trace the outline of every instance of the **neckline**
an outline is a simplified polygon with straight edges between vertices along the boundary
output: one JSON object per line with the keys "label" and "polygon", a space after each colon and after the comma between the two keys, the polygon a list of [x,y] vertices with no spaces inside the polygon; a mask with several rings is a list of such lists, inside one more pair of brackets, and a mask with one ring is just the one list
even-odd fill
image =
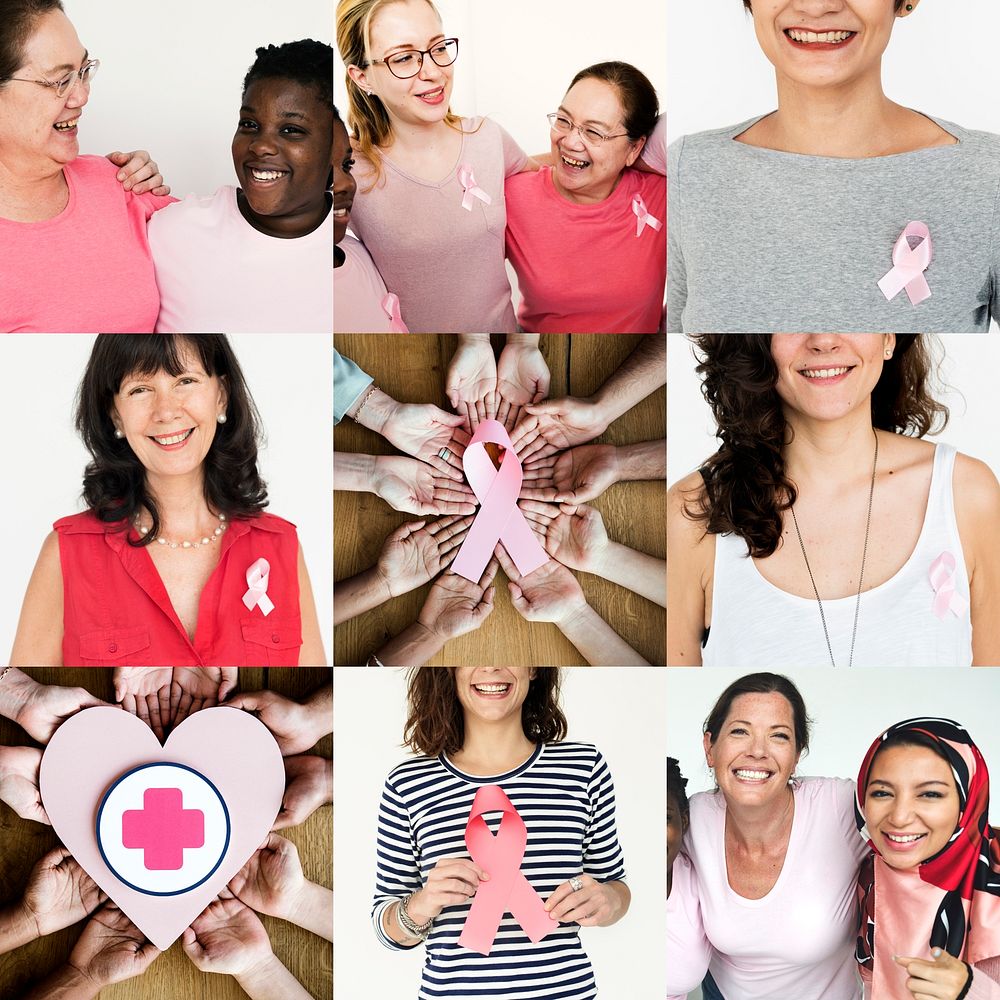
{"label": "neckline", "polygon": [[60,212],[50,218],[33,221],[23,221],[0,217],[0,224],[7,226],[30,227],[41,228],[61,225],[75,210],[77,198],[72,166],[75,161],[71,161],[63,165],[62,172],[67,188],[67,202]]}
{"label": "neckline", "polygon": [[721,135],[727,140],[727,146],[739,148],[746,151],[746,155],[760,155],[765,157],[790,159],[800,162],[812,161],[827,164],[843,164],[857,167],[863,165],[897,162],[904,157],[914,157],[961,149],[966,143],[965,130],[956,125],[915,109],[906,109],[929,120],[955,139],[955,143],[935,146],[928,146],[902,152],[870,157],[836,157],[779,150],[738,141],[737,137],[764,119],[776,113],[777,109],[753,117],[741,123],[720,130]]}
{"label": "neckline", "polygon": [[545,749],[545,744],[539,743],[526,760],[504,773],[489,776],[473,775],[463,771],[451,762],[446,753],[442,751],[438,758],[439,762],[451,773],[462,780],[475,784],[497,784],[503,781],[516,777],[532,766],[542,755]]}
{"label": "neckline", "polygon": [[[870,589],[861,591],[861,596],[875,594],[887,589],[906,574],[922,548],[929,530],[931,507],[944,453],[941,444],[936,441],[932,462],[932,472],[928,490],[924,515],[919,534],[913,548],[904,562],[894,574],[882,583]],[[764,577],[753,557],[748,557],[752,570],[760,582],[776,594],[790,601],[814,607],[816,603],[815,597],[802,597],[784,590]],[[850,594],[840,598],[822,598],[824,606],[840,606],[857,600],[857,594]]]}
{"label": "neckline", "polygon": [[411,182],[428,188],[439,189],[451,181],[456,175],[459,167],[464,160],[466,139],[466,122],[471,120],[464,117],[460,119],[462,127],[459,154],[448,172],[438,181],[429,181],[411,174],[398,165],[386,154],[380,152],[383,162],[403,178]]}

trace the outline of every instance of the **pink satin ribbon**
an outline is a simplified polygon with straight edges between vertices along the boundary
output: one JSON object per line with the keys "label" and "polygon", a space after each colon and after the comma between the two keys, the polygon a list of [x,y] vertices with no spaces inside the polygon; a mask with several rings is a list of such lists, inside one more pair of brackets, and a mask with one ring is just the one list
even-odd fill
{"label": "pink satin ribbon", "polygon": [[949,612],[957,616],[963,616],[968,607],[968,600],[957,591],[955,583],[957,562],[951,552],[945,550],[932,562],[929,572],[930,581],[935,593],[933,608],[935,615],[942,621],[946,619]]}
{"label": "pink satin ribbon", "polygon": [[387,293],[380,304],[390,319],[390,332],[395,333],[407,333],[409,332],[402,319],[399,298],[393,293]]}
{"label": "pink satin ribbon", "polygon": [[255,607],[259,607],[263,615],[267,616],[274,610],[274,606],[267,594],[267,590],[269,579],[269,562],[263,558],[259,558],[249,566],[246,572],[246,578],[248,589],[241,599],[248,610],[252,611]]}
{"label": "pink satin ribbon", "polygon": [[645,204],[641,196],[635,195],[632,201],[632,210],[637,219],[636,226],[636,238],[640,237],[645,227],[648,226],[656,231],[660,230],[662,226],[662,222],[649,213]]}
{"label": "pink satin ribbon", "polygon": [[[912,305],[916,305],[932,295],[924,274],[932,259],[933,248],[928,227],[922,222],[915,221],[908,223],[894,245],[892,253],[893,267],[877,284],[885,296],[890,302],[904,287]],[[920,238],[920,242],[911,249],[908,237]]]}
{"label": "pink satin ribbon", "polygon": [[[543,900],[520,871],[527,841],[527,831],[524,822],[502,789],[495,785],[484,785],[476,793],[465,832],[465,842],[473,861],[490,875],[489,880],[480,883],[458,942],[461,946],[484,955],[489,955],[504,914],[510,912],[533,943],[537,943],[560,925],[545,911]],[[498,832],[494,837],[482,816],[486,812],[503,812]]]}
{"label": "pink satin ribbon", "polygon": [[[452,566],[452,571],[473,582],[478,582],[493,553],[497,541],[501,542],[523,576],[549,561],[548,557],[516,505],[523,478],[521,466],[504,426],[495,420],[489,419],[481,423],[466,448],[463,458],[463,465],[466,477],[481,505],[471,528]],[[505,450],[498,470],[484,448],[484,441],[501,445]]]}
{"label": "pink satin ribbon", "polygon": [[458,167],[458,179],[464,190],[464,194],[462,202],[462,208],[471,212],[473,208],[473,199],[478,199],[487,205],[492,203],[492,197],[476,184],[472,166],[465,162]]}

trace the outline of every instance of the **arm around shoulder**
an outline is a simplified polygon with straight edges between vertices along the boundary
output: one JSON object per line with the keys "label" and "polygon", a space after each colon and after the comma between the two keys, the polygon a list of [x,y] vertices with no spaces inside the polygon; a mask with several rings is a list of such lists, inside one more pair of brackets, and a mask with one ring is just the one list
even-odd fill
{"label": "arm around shoulder", "polygon": [[29,582],[22,607],[9,664],[13,666],[62,666],[63,614],[63,582],[61,569],[58,533],[52,531],[44,541]]}
{"label": "arm around shoulder", "polygon": [[312,588],[301,545],[298,550],[298,575],[303,644],[300,650],[299,666],[328,666],[329,662],[324,651]]}
{"label": "arm around shoulder", "polygon": [[706,595],[710,585],[714,556],[714,537],[706,533],[702,524],[688,516],[687,508],[701,486],[700,473],[696,472],[674,484],[668,492],[667,531],[667,666],[701,666],[701,641],[706,619]]}

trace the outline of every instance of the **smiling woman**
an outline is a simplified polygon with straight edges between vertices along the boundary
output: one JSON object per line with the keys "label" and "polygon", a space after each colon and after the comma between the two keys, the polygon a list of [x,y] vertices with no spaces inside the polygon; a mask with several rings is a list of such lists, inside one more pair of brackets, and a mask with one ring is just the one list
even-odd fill
{"label": "smiling woman", "polygon": [[10,662],[19,665],[84,666],[157,666],[323,665],[325,661],[308,575],[293,524],[265,512],[267,490],[257,471],[258,416],[238,362],[224,336],[102,335],[96,340],[79,393],[77,427],[92,458],[83,475],[87,512],[60,519],[44,543],[24,600]]}
{"label": "smiling woman", "polygon": [[161,302],[156,331],[217,330],[231,332],[276,332],[329,333],[332,328],[332,292],[329,276],[331,236],[331,167],[333,152],[332,47],[311,39],[257,49],[257,59],[247,72],[231,154],[240,187],[225,186],[209,197],[190,196],[156,219],[149,232]]}

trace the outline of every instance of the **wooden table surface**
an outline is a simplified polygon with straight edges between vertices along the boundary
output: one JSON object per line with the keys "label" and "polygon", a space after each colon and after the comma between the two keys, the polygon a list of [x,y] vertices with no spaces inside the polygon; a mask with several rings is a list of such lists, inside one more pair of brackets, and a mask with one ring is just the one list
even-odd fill
{"label": "wooden table surface", "polygon": [[[400,402],[431,402],[450,410],[444,389],[448,365],[456,346],[456,335],[374,335],[348,334],[334,336],[335,347],[374,377],[376,384]],[[497,571],[495,609],[478,630],[448,642],[428,665],[584,665],[584,660],[553,623],[526,622],[512,606],[502,570]],[[539,344],[551,373],[550,397],[590,395],[597,390],[638,344],[641,335],[543,335]],[[397,512],[372,493],[334,492],[334,580],[347,578],[375,564],[386,535],[413,516]],[[590,504],[601,512],[611,539],[665,560],[666,487],[663,481],[618,483]],[[594,575],[575,573],[591,606],[651,664],[665,664],[665,612],[662,607]],[[342,624],[334,629],[334,664],[357,665],[416,619],[431,583]],[[665,438],[666,388],[660,388],[612,423],[596,442],[621,445]],[[334,449],[375,455],[396,453],[389,442],[346,417],[334,431]],[[503,337],[493,337],[495,352],[502,347]]]}
{"label": "wooden table surface", "polygon": [[[179,940],[141,976],[107,988],[100,993],[101,1000],[233,1000],[247,996],[231,976],[199,972],[187,957]],[[6,805],[0,802],[0,906],[19,900],[31,868],[40,857],[59,843],[51,827],[21,819]],[[275,954],[317,1000],[332,998],[332,946],[326,941],[284,921],[262,915]],[[80,924],[36,941],[0,957],[0,999],[13,1000],[65,962],[84,924]],[[332,830],[331,809],[324,806],[300,826],[279,832],[297,845],[306,878],[332,889]],[[330,679],[331,671],[320,668],[240,669],[239,691],[269,689],[299,701]],[[114,701],[110,668],[45,668],[24,671],[40,682],[83,687],[104,700]],[[16,724],[0,718],[0,744],[38,746]],[[323,738],[312,752],[327,757],[332,757],[332,736]]]}

